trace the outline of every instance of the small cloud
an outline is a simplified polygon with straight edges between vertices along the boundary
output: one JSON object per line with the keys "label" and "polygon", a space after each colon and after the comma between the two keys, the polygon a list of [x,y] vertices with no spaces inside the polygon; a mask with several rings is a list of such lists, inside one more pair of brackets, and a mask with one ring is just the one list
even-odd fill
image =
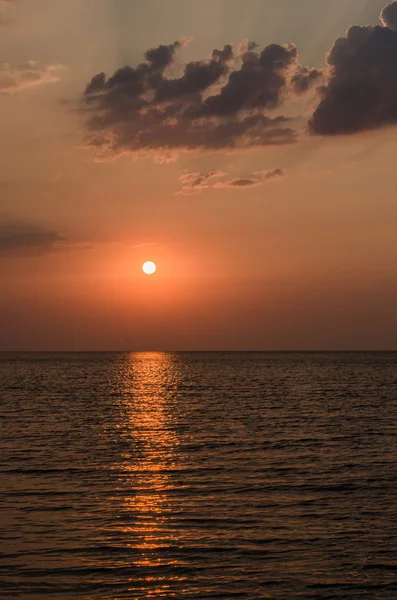
{"label": "small cloud", "polygon": [[229,181],[223,182],[219,182],[219,184],[217,187],[237,188],[242,187],[250,187],[261,184],[262,182],[261,180],[257,179],[241,178],[243,179],[234,179]]}
{"label": "small cloud", "polygon": [[177,193],[183,195],[188,194],[199,193],[205,189],[215,187],[217,181],[219,184],[219,179],[227,175],[221,171],[213,171],[208,173],[192,172],[186,172],[181,175],[179,179],[182,184],[182,189]]}
{"label": "small cloud", "polygon": [[291,85],[292,91],[299,95],[304,94],[314,87],[315,85],[320,83],[325,76],[325,70],[323,70],[312,68],[310,69],[306,67],[302,66],[297,68],[295,74],[291,78]]}
{"label": "small cloud", "polygon": [[394,1],[388,5],[382,10],[381,15],[381,20],[385,27],[397,31],[397,1]]}
{"label": "small cloud", "polygon": [[34,61],[30,61],[17,67],[13,67],[8,63],[0,63],[0,94],[8,94],[17,92],[44,84],[54,83],[60,80],[60,71],[64,68],[59,65],[50,65],[42,67]]}
{"label": "small cloud", "polygon": [[181,195],[188,195],[200,193],[206,189],[244,189],[262,185],[274,179],[282,177],[285,173],[283,169],[277,169],[260,171],[256,172],[249,176],[245,177],[228,179],[227,174],[221,171],[215,171],[207,173],[193,172],[187,172],[181,175],[179,179],[182,184],[182,189],[176,194]]}
{"label": "small cloud", "polygon": [[278,168],[271,170],[264,170],[255,172],[254,175],[260,176],[263,180],[264,181],[268,181],[274,179],[280,178],[285,176],[285,173],[284,169]]}

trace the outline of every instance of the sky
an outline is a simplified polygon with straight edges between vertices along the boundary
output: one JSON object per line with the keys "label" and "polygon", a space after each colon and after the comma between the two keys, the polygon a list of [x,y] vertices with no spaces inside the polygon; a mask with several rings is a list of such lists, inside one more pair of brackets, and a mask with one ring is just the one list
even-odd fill
{"label": "sky", "polygon": [[[397,142],[397,2],[386,7],[384,0],[111,0],[0,0],[0,350],[397,350],[397,215],[395,161]],[[147,259],[157,263],[157,274],[146,277],[140,268]]]}

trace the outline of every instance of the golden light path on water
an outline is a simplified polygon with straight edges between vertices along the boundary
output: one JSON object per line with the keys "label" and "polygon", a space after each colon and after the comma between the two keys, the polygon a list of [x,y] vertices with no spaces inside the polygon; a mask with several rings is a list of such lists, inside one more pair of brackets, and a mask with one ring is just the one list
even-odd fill
{"label": "golden light path on water", "polygon": [[[169,492],[172,488],[169,471],[176,468],[175,450],[178,445],[178,438],[173,425],[173,413],[175,406],[179,377],[177,356],[160,352],[158,353],[132,353],[120,372],[119,389],[122,388],[124,422],[122,426],[123,435],[131,438],[126,440],[128,447],[134,450],[125,452],[123,467],[123,486],[131,492],[124,497],[121,512],[130,516],[131,525],[123,525],[122,531],[124,539],[130,539],[130,547],[140,552],[132,563],[141,570],[144,584],[151,584],[151,589],[145,586],[141,591],[146,593],[148,598],[158,598],[175,596],[170,589],[170,581],[174,580],[183,581],[183,577],[170,577],[169,568],[178,563],[166,558],[167,554],[166,549],[175,543],[169,521],[171,509]],[[167,578],[156,573],[156,567],[168,567]]]}

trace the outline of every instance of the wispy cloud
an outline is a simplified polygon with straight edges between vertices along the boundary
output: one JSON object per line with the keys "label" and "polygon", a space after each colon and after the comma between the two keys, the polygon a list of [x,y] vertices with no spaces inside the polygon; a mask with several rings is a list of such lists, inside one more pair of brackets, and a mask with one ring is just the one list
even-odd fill
{"label": "wispy cloud", "polygon": [[39,223],[19,219],[11,218],[7,216],[0,216],[0,259],[14,258],[43,257],[59,252],[72,251],[89,251],[101,246],[106,245],[123,246],[127,245],[132,248],[143,248],[157,246],[157,242],[148,242],[134,243],[133,239],[129,242],[112,240],[88,240],[76,241],[55,229],[46,227]]}
{"label": "wispy cloud", "polygon": [[277,168],[278,169],[257,171],[245,177],[235,178],[228,178],[227,174],[221,171],[213,171],[208,173],[192,172],[186,172],[181,175],[179,179],[182,185],[181,190],[176,194],[183,195],[188,195],[200,193],[207,189],[237,189],[241,190],[262,185],[270,181],[283,177],[285,173],[283,169]]}
{"label": "wispy cloud", "polygon": [[136,248],[140,248],[156,246],[157,244],[154,242],[149,242],[145,243],[135,244],[131,247]]}
{"label": "wispy cloud", "polygon": [[0,93],[5,94],[15,93],[23,90],[45,84],[54,83],[60,80],[61,65],[53,65],[41,66],[34,61],[29,61],[17,67],[13,67],[8,63],[0,63]]}

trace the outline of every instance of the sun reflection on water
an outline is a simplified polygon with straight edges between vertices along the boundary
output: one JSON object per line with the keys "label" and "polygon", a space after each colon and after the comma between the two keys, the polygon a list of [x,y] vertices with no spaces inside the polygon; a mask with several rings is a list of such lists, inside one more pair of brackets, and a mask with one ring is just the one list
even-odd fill
{"label": "sun reflection on water", "polygon": [[170,521],[171,507],[169,494],[173,487],[169,472],[177,468],[176,450],[178,446],[178,437],[174,426],[179,376],[178,356],[166,353],[132,353],[119,372],[118,386],[122,397],[123,422],[121,427],[126,449],[123,455],[122,472],[123,488],[128,492],[123,499],[121,512],[123,524],[122,531],[124,540],[128,540],[127,545],[137,552],[132,563],[148,573],[142,577],[146,584],[154,579],[157,583],[156,593],[152,590],[149,597],[173,597],[169,586],[170,580],[177,579],[169,574],[164,578],[160,572],[153,575],[153,568],[167,566],[168,568],[177,562],[168,560],[166,549],[175,543]]}

